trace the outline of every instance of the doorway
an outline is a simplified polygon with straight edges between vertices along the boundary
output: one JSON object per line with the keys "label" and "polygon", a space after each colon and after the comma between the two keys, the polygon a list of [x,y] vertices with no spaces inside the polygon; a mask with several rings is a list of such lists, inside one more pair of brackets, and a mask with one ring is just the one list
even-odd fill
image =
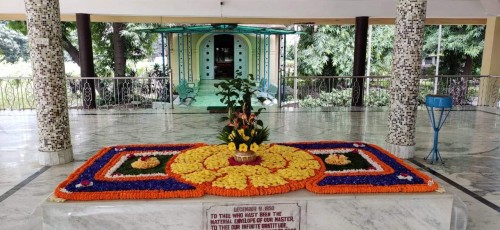
{"label": "doorway", "polygon": [[238,35],[221,34],[219,35],[210,35],[203,39],[199,46],[200,52],[200,75],[202,80],[227,79],[233,79],[237,77],[244,78],[248,78],[249,60],[249,47],[243,37],[244,36]]}
{"label": "doorway", "polygon": [[232,35],[222,34],[220,35],[214,35],[214,75],[215,79],[223,80],[224,79],[234,79],[234,36]]}

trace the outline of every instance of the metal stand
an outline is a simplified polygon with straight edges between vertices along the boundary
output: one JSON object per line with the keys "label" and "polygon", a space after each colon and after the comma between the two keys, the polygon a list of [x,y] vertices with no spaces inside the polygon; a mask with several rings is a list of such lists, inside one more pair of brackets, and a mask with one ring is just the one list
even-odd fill
{"label": "metal stand", "polygon": [[[452,99],[450,96],[440,95],[426,95],[426,106],[428,113],[434,132],[434,141],[432,150],[430,152],[424,159],[429,161],[430,165],[439,160],[443,164],[445,164],[443,160],[438,149],[438,136],[439,132],[448,116],[451,111],[452,105]],[[436,119],[435,114],[435,109],[439,114],[439,119]]]}

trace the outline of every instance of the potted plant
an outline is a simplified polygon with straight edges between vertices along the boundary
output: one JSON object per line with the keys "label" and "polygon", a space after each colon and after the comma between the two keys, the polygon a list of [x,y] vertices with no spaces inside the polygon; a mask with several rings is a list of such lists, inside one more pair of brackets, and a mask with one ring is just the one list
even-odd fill
{"label": "potted plant", "polygon": [[[232,113],[236,111],[240,111],[246,110],[248,116],[251,109],[251,98],[253,94],[256,90],[256,85],[253,81],[253,75],[249,73],[248,79],[241,78],[242,72],[237,69],[235,79],[227,80],[213,85],[221,90],[215,94],[221,97],[220,101],[226,105],[227,109],[227,117],[223,118],[225,120],[230,118]],[[238,103],[240,104],[240,107],[237,107]]]}
{"label": "potted plant", "polygon": [[[223,120],[229,120],[229,122],[220,132],[218,138],[228,144],[228,148],[235,151],[235,160],[244,163],[254,161],[256,158],[255,151],[257,151],[261,142],[268,141],[269,135],[269,129],[263,125],[263,121],[258,119],[258,116],[264,108],[259,109],[256,113],[252,113],[251,98],[255,90],[256,84],[252,81],[252,75],[249,75],[250,80],[238,78],[216,84],[214,85],[222,90],[216,94],[222,97],[220,101],[226,104],[228,111],[227,117],[223,117]],[[241,76],[241,72],[237,72],[237,77]],[[235,107],[238,102],[240,107]]]}
{"label": "potted plant", "polygon": [[234,159],[239,162],[245,163],[254,161],[257,157],[255,153],[263,142],[269,140],[269,129],[265,127],[262,121],[258,119],[258,116],[263,109],[259,109],[259,111],[255,113],[251,113],[248,115],[244,112],[234,112],[231,116],[229,123],[220,131],[218,138],[226,143],[227,143],[229,150],[235,151]]}

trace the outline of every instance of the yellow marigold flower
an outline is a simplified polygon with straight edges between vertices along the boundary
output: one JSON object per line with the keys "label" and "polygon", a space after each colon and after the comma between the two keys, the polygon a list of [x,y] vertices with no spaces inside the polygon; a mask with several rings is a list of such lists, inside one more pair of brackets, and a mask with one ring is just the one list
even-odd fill
{"label": "yellow marigold flower", "polygon": [[228,137],[229,140],[233,140],[235,136],[234,135],[232,132]]}
{"label": "yellow marigold flower", "polygon": [[255,136],[256,132],[255,129],[252,129],[251,132],[251,136]]}
{"label": "yellow marigold flower", "polygon": [[247,141],[251,138],[248,136],[243,136],[243,138],[246,142]]}
{"label": "yellow marigold flower", "polygon": [[248,151],[248,146],[245,144],[243,143],[239,145],[239,150],[240,152],[244,152]]}
{"label": "yellow marigold flower", "polygon": [[234,142],[230,142],[228,145],[228,149],[232,151],[236,150],[236,146]]}
{"label": "yellow marigold flower", "polygon": [[259,145],[256,143],[252,143],[250,147],[250,150],[255,151],[257,151],[259,149]]}
{"label": "yellow marigold flower", "polygon": [[244,130],[245,129],[239,129],[238,132],[240,135],[240,136],[244,136],[245,135]]}

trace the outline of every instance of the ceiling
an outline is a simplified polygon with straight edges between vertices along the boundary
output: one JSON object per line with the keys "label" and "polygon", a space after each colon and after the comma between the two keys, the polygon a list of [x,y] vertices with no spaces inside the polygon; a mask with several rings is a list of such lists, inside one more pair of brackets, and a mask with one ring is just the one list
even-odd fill
{"label": "ceiling", "polygon": [[[190,21],[186,19],[211,21],[216,20],[223,22],[232,22],[241,23],[242,18],[248,20],[253,19],[259,23],[266,23],[266,18],[270,21],[278,19],[286,19],[294,23],[338,19],[351,19],[357,16],[368,16],[372,18],[395,18],[397,0],[60,0],[61,12],[63,17],[72,18],[75,13],[86,13],[111,20],[123,21],[124,18],[141,18],[146,21],[160,20],[162,22]],[[427,18],[446,19],[484,19],[488,17],[500,15],[500,0],[428,0]],[[25,17],[24,0],[0,0],[0,19],[12,19]]]}

